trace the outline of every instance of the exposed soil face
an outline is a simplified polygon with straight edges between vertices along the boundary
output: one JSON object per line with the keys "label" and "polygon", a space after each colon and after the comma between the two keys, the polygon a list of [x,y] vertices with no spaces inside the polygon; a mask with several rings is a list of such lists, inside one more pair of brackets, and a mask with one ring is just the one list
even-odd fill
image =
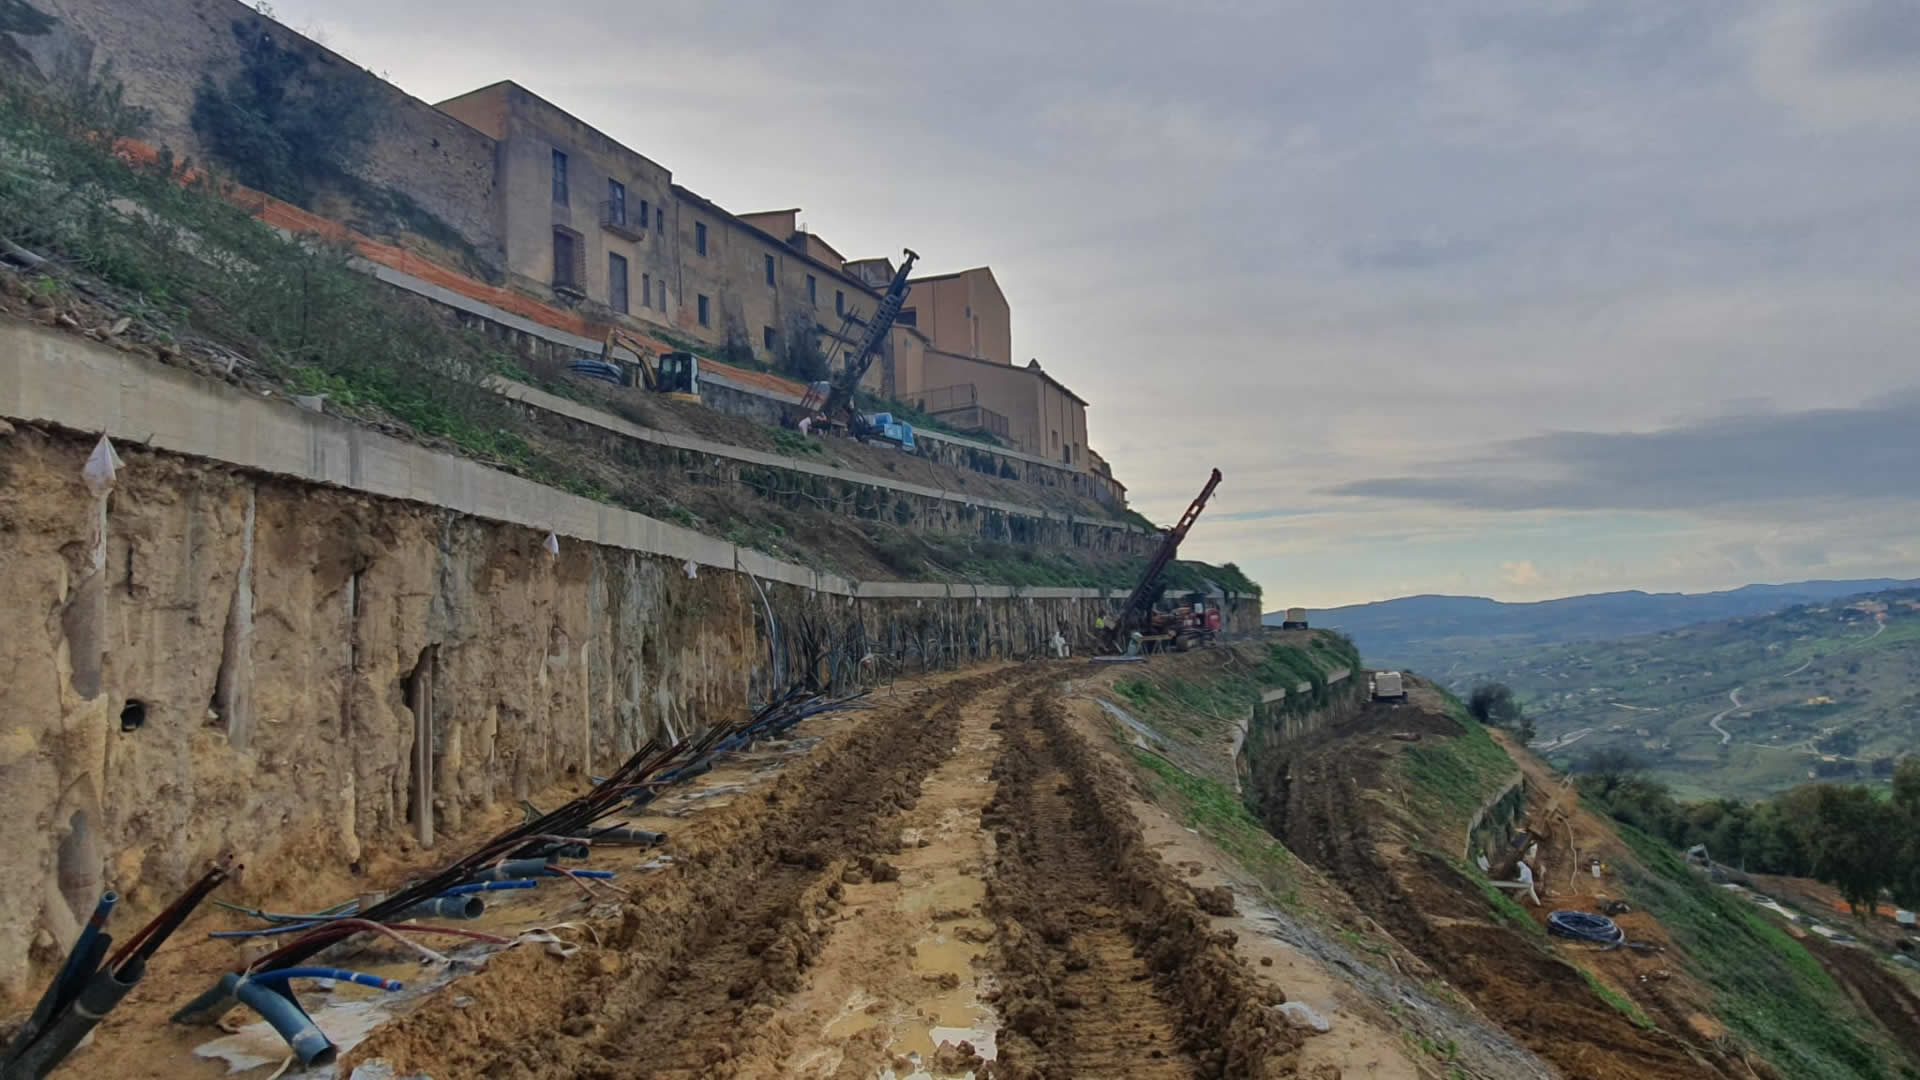
{"label": "exposed soil face", "polygon": [[1915,1061],[1920,1062],[1920,999],[1903,981],[1863,950],[1829,942],[1810,934],[1800,940],[1835,979],[1873,1015]]}
{"label": "exposed soil face", "polygon": [[988,910],[1001,922],[1002,1029],[996,1078],[1130,1077],[1156,1078],[1292,1076],[1301,1038],[1271,1008],[1285,998],[1243,969],[1233,955],[1231,933],[1216,936],[1189,889],[1153,856],[1126,807],[1124,789],[1098,766],[1085,744],[1066,727],[1058,701],[1049,693],[1036,693],[1009,717],[995,798],[981,820],[995,831],[997,854]]}
{"label": "exposed soil face", "polygon": [[[1416,716],[1405,708],[1370,707],[1353,721],[1299,747],[1290,763],[1284,803],[1269,803],[1268,817],[1290,849],[1339,882],[1362,908],[1503,1028],[1570,1076],[1610,1080],[1747,1075],[1736,1063],[1722,1063],[1709,1048],[1694,1047],[1665,1032],[1643,1030],[1596,996],[1576,968],[1560,960],[1542,938],[1496,920],[1479,886],[1446,860],[1418,847],[1417,835],[1389,793],[1390,759],[1406,744],[1392,735],[1416,730],[1424,738],[1447,737],[1459,727],[1445,716]],[[1658,959],[1646,959],[1647,968],[1662,966]]]}

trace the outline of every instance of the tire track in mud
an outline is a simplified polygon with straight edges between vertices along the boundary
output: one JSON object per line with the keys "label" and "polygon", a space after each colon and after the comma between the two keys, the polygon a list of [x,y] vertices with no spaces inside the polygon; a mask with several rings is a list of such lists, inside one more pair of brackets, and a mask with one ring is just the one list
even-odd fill
{"label": "tire track in mud", "polygon": [[956,680],[923,695],[926,701],[873,720],[802,768],[727,808],[706,836],[675,847],[680,866],[645,881],[616,924],[599,928],[608,946],[563,965],[523,949],[496,957],[482,976],[459,983],[467,1005],[424,1009],[374,1036],[351,1061],[382,1057],[402,1072],[421,1071],[446,1080],[478,1075],[494,1080],[677,1080],[780,1075],[779,1069],[742,1068],[743,1057],[762,1063],[777,1055],[776,1005],[801,986],[805,971],[831,930],[844,873],[889,874],[882,856],[898,847],[898,814],[915,802],[921,780],[955,751],[960,705],[1008,679],[998,671]]}
{"label": "tire track in mud", "polygon": [[1111,1077],[1169,1080],[1291,1077],[1300,1039],[1270,1007],[1285,999],[1244,970],[1232,953],[1230,932],[1216,936],[1186,887],[1161,866],[1129,812],[1119,783],[1103,773],[1080,738],[1069,729],[1053,693],[1041,689],[1006,712],[1003,753],[993,772],[998,787],[981,820],[995,834],[997,854],[989,891],[990,910],[1000,923],[998,1008],[1003,1018],[995,1080]]}
{"label": "tire track in mud", "polygon": [[998,680],[970,679],[946,688],[931,711],[890,724],[889,736],[870,758],[871,775],[848,774],[843,785],[816,793],[790,845],[776,852],[778,862],[740,891],[739,901],[694,945],[693,956],[669,970],[664,986],[632,1003],[622,1019],[591,1050],[597,1060],[553,1075],[598,1080],[697,1080],[737,1074],[733,1059],[753,1043],[782,1000],[803,986],[803,973],[822,948],[837,912],[843,874],[884,880],[898,873],[877,854],[898,851],[899,815],[916,801],[921,780],[954,752],[963,703]]}

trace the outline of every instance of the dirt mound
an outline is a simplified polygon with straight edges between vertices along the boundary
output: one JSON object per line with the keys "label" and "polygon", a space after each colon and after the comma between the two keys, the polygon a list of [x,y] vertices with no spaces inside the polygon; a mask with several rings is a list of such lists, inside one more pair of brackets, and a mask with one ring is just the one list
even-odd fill
{"label": "dirt mound", "polygon": [[993,773],[999,786],[981,821],[996,833],[998,853],[989,892],[989,910],[1001,924],[1000,965],[1002,1028],[993,1076],[1001,1080],[1048,1077],[1249,1078],[1291,1076],[1301,1037],[1271,1008],[1284,1000],[1240,966],[1183,883],[1150,851],[1126,806],[1124,788],[1097,766],[1086,746],[1066,726],[1054,696],[1038,692],[1007,718],[1005,750]]}

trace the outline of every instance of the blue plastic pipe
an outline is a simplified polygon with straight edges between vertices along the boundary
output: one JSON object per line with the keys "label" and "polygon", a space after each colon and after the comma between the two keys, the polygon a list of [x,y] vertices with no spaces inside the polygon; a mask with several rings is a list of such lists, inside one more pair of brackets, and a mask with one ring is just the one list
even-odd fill
{"label": "blue plastic pipe", "polygon": [[464,920],[478,918],[485,910],[485,903],[478,895],[446,896],[436,895],[404,909],[392,918],[401,919],[444,918]]}
{"label": "blue plastic pipe", "polygon": [[221,978],[221,987],[264,1018],[292,1049],[304,1065],[331,1064],[337,1056],[336,1048],[288,992],[284,985],[258,979],[244,979],[230,971]]}
{"label": "blue plastic pipe", "polygon": [[112,939],[101,931],[118,899],[117,894],[110,890],[102,893],[91,916],[77,937],[60,970],[47,988],[32,1014],[10,1042],[0,1047],[0,1072],[10,1076],[5,1067],[14,1057],[24,1052],[49,1024],[74,1001],[93,978]]}
{"label": "blue plastic pipe", "polygon": [[531,878],[522,878],[500,881],[486,881],[454,886],[437,895],[444,897],[454,897],[480,892],[520,889],[530,889],[538,886],[539,880]]}
{"label": "blue plastic pipe", "polygon": [[[476,872],[469,876],[476,881],[499,881],[522,878],[533,875],[564,876],[557,873],[543,857],[509,860],[497,866]],[[594,878],[610,878],[614,876],[611,871],[571,870],[572,874]]]}
{"label": "blue plastic pipe", "polygon": [[352,983],[392,992],[401,990],[405,987],[401,981],[349,970],[324,967],[293,967],[256,973],[248,977],[251,981],[258,982],[282,981],[297,978],[323,978]]}

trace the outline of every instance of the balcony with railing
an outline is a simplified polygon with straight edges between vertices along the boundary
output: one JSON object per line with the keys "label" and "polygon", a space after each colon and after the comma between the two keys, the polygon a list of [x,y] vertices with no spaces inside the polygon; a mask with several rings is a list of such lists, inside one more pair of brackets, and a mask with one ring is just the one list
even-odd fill
{"label": "balcony with railing", "polygon": [[630,219],[625,200],[603,200],[600,204],[600,223],[602,228],[616,235],[635,242],[644,241],[646,233],[646,222],[642,219]]}

